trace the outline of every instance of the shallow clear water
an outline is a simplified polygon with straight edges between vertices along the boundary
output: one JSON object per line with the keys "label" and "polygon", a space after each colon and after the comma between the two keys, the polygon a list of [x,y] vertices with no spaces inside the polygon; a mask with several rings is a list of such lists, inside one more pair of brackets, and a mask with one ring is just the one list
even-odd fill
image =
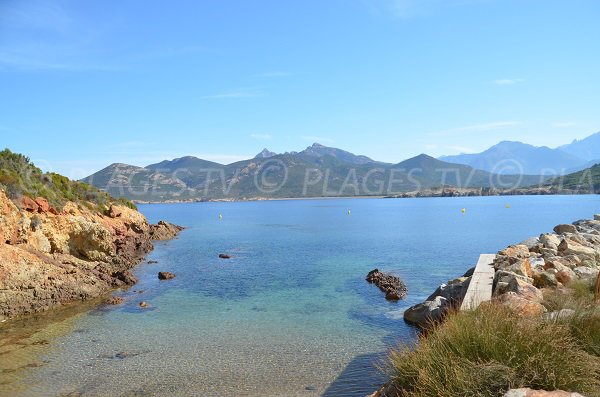
{"label": "shallow clear water", "polygon": [[[139,208],[153,222],[163,219],[189,227],[176,240],[159,244],[148,258],[159,263],[142,265],[135,270],[141,281],[130,290],[117,293],[127,298],[124,306],[102,306],[32,330],[19,349],[20,362],[0,387],[0,395],[37,396],[68,395],[100,396],[135,395],[218,396],[365,396],[383,380],[373,366],[387,349],[399,341],[412,341],[415,331],[401,320],[405,308],[424,299],[438,284],[461,274],[475,263],[480,253],[495,252],[507,245],[552,229],[553,225],[591,216],[600,210],[600,197],[591,196],[532,196],[453,198],[301,200],[256,202],[144,205]],[[378,290],[363,279],[374,267],[399,274],[409,286],[409,297],[398,303],[387,302]],[[157,271],[170,271],[178,274],[174,280],[158,281]],[[5,342],[4,366],[15,354]],[[227,261],[216,256],[222,252],[234,255]],[[149,303],[149,309],[140,309],[137,304],[142,300]],[[124,358],[114,357],[119,352],[127,352]]]}

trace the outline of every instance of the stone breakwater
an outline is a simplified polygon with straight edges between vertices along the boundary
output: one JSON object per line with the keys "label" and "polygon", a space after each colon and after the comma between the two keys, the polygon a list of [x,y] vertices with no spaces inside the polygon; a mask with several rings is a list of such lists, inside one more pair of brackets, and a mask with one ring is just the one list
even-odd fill
{"label": "stone breakwater", "polygon": [[[542,303],[545,289],[560,288],[575,280],[594,280],[598,277],[600,261],[600,215],[595,215],[593,220],[581,220],[568,224],[557,225],[551,233],[545,233],[499,251],[496,255],[494,262],[493,301],[509,306],[517,315],[544,315],[546,310]],[[451,310],[457,309],[462,302],[470,282],[473,268],[463,276],[443,284],[425,301],[406,310],[403,318],[409,323],[425,327],[430,321],[439,321]],[[553,316],[557,313],[548,313],[547,316]]]}
{"label": "stone breakwater", "polygon": [[143,256],[153,249],[152,240],[166,240],[175,237],[183,228],[162,221],[155,225],[149,224],[144,216],[137,211],[124,206],[112,205],[104,215],[73,203],[67,203],[62,211],[51,208],[44,198],[30,199],[25,197],[17,206],[0,190],[0,321],[23,314],[42,311],[66,303],[100,297],[113,289],[133,284],[137,281],[129,270],[142,260]]}

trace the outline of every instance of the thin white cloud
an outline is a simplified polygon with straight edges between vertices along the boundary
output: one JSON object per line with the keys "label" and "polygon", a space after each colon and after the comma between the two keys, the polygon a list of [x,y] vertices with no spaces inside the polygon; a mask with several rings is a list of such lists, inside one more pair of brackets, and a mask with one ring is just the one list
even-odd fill
{"label": "thin white cloud", "polygon": [[272,139],[272,135],[270,134],[250,134],[251,138],[259,140],[268,140]]}
{"label": "thin white cloud", "polygon": [[506,79],[500,79],[492,81],[493,84],[498,85],[504,86],[507,85],[513,85],[524,82],[526,80],[518,78],[514,79],[504,78]]}
{"label": "thin white cloud", "polygon": [[332,139],[327,137],[313,136],[302,136],[301,138],[306,141],[313,142],[327,143],[330,144],[336,142]]}
{"label": "thin white cloud", "polygon": [[465,154],[471,153],[475,153],[477,151],[474,149],[469,147],[459,146],[449,146],[449,149]]}
{"label": "thin white cloud", "polygon": [[249,98],[258,97],[263,96],[261,92],[253,88],[241,88],[233,90],[219,93],[202,97],[204,99],[228,99]]}
{"label": "thin white cloud", "polygon": [[487,131],[494,130],[504,129],[521,125],[522,123],[518,121],[500,121],[494,122],[471,125],[449,129],[436,132],[429,134],[432,136],[451,136],[458,135],[466,133],[481,132]]}
{"label": "thin white cloud", "polygon": [[574,127],[578,124],[574,122],[557,122],[552,124],[554,126],[552,127],[561,128],[569,128]]}

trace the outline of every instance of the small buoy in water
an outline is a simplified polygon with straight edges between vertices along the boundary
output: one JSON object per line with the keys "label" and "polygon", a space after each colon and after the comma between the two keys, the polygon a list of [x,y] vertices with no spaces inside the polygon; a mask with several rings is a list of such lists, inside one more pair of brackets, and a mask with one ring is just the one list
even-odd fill
{"label": "small buoy in water", "polygon": [[510,206],[507,202],[507,204],[505,204],[505,208],[510,208]]}
{"label": "small buoy in water", "polygon": [[351,210],[348,210],[347,213],[347,215],[351,215]]}
{"label": "small buoy in water", "polygon": [[220,220],[224,218],[223,217],[222,214],[218,214],[220,215],[218,216]]}
{"label": "small buoy in water", "polygon": [[466,211],[465,207],[464,209],[463,207],[461,210],[461,214],[462,212],[464,214]]}

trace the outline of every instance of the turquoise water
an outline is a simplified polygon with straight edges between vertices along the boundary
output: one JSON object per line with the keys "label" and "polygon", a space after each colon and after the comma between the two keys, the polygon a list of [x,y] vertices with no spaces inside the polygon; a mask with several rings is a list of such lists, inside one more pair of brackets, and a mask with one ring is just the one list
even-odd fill
{"label": "turquoise water", "polygon": [[[424,299],[437,285],[464,272],[475,263],[480,253],[495,252],[507,245],[552,229],[553,225],[591,216],[600,210],[600,197],[591,196],[532,196],[453,198],[300,200],[258,202],[143,205],[139,207],[152,223],[162,219],[188,227],[176,240],[159,244],[148,258],[159,263],[142,265],[136,269],[140,282],[130,290],[117,293],[127,298],[124,306],[104,306],[71,319],[73,330],[53,339],[41,359],[44,365],[25,371],[18,396],[73,395],[96,396],[138,395],[211,396],[365,396],[383,380],[373,366],[390,345],[413,339],[415,330],[404,323],[401,315],[407,307]],[[407,299],[397,303],[387,302],[377,288],[363,281],[368,271],[376,268],[397,273],[410,288]],[[169,281],[158,281],[157,271],[173,271],[178,277]],[[231,260],[217,259],[221,252],[233,255]],[[148,310],[137,307],[140,300],[150,303]],[[127,352],[127,358],[114,358],[118,352]]]}

